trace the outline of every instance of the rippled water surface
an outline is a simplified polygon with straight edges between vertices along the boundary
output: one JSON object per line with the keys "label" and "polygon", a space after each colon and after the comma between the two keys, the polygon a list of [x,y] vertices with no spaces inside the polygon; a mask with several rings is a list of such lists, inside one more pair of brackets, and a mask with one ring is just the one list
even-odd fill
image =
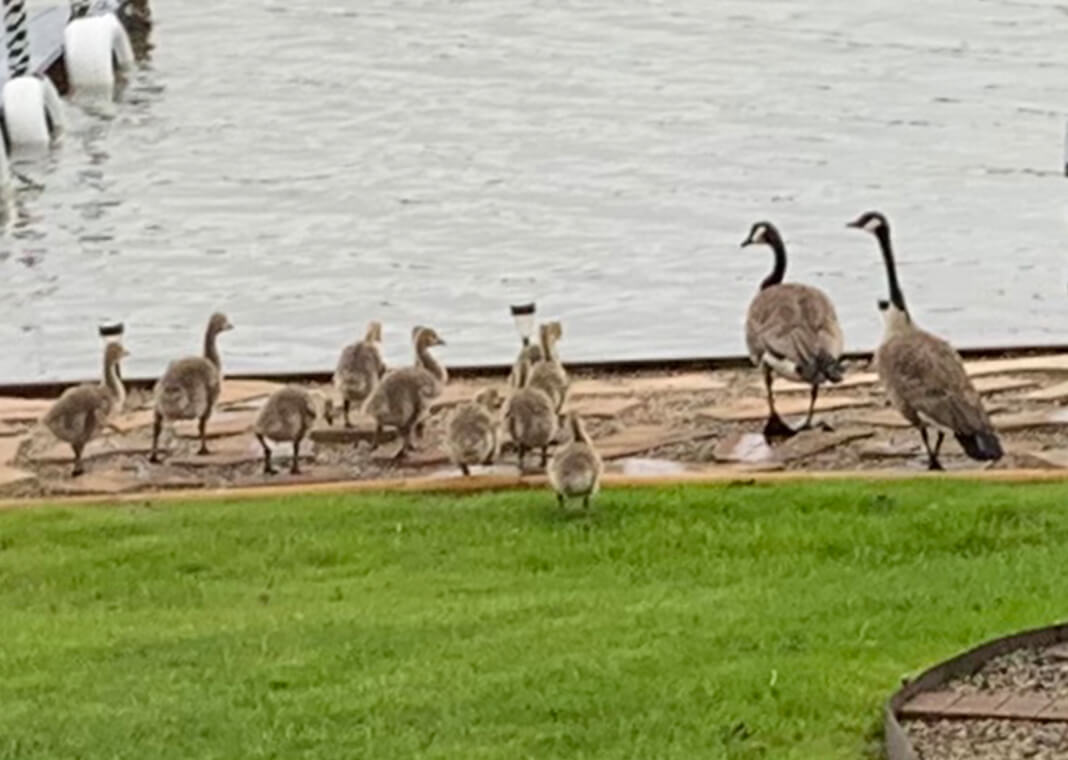
{"label": "rippled water surface", "polygon": [[5,381],[92,376],[98,368],[97,320],[112,316],[128,323],[129,376],[156,374],[173,355],[197,350],[208,312],[222,307],[238,327],[222,339],[228,371],[325,369],[371,317],[384,321],[389,358],[404,361],[412,323],[434,324],[450,344],[441,354],[452,364],[510,361],[517,343],[506,305],[536,298],[540,313],[565,321],[565,360],[741,353],[743,309],[771,263],[767,249],[738,247],[752,221],[766,217],[779,223],[793,255],[788,276],[822,286],[835,298],[851,349],[871,348],[881,329],[873,303],[886,289],[873,239],[843,227],[858,211],[877,206],[892,216],[906,294],[919,321],[963,345],[1066,342],[1065,179],[1061,170],[1068,83],[1068,6],[1061,2],[872,0],[547,2],[543,0],[232,0],[211,4],[155,0],[154,52],[115,105],[70,108],[71,134],[51,156],[19,167],[45,188],[20,190],[18,223],[0,242],[0,370]]}

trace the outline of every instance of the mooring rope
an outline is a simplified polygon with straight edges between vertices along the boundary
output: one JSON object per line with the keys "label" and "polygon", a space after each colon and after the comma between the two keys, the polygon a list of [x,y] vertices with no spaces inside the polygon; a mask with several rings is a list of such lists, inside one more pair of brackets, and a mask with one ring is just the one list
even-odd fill
{"label": "mooring rope", "polygon": [[9,74],[11,78],[22,76],[28,73],[30,68],[30,52],[27,17],[24,0],[3,0],[4,12],[4,26],[8,58]]}

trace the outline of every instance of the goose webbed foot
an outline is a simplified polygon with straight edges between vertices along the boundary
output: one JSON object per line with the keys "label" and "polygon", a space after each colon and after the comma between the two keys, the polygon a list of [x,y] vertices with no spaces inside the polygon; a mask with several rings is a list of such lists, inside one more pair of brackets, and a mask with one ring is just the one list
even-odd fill
{"label": "goose webbed foot", "polygon": [[766,440],[781,439],[790,438],[798,432],[788,426],[777,413],[769,417],[763,431],[763,434]]}
{"label": "goose webbed foot", "polygon": [[198,449],[197,454],[200,456],[206,456],[211,455],[211,451],[206,444],[202,444],[200,448]]}
{"label": "goose webbed foot", "polygon": [[265,475],[274,475],[278,474],[278,470],[270,464],[265,464],[263,471]]}
{"label": "goose webbed foot", "polygon": [[944,468],[938,459],[930,459],[928,465],[928,471],[944,471]]}

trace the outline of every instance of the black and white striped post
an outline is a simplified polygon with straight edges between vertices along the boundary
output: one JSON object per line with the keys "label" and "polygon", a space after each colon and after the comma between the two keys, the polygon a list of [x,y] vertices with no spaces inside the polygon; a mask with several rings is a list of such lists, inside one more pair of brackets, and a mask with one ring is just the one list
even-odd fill
{"label": "black and white striped post", "polygon": [[26,9],[24,0],[3,0],[4,20],[9,77],[13,78],[26,75],[30,68],[30,52],[29,33]]}

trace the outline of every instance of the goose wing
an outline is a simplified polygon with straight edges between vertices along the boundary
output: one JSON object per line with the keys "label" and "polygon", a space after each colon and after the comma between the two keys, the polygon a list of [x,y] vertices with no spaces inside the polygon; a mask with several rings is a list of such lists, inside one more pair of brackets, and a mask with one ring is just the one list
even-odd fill
{"label": "goose wing", "polygon": [[879,350],[875,360],[880,376],[892,400],[902,413],[913,421],[927,422],[963,435],[969,435],[989,431],[991,424],[980,397],[966,373],[960,356],[948,343],[928,333],[916,331],[905,336],[890,339]]}
{"label": "goose wing", "polygon": [[762,290],[751,303],[746,323],[746,338],[750,356],[756,360],[767,351],[798,364],[808,364],[821,355],[837,358],[842,354],[843,338],[833,304],[823,292],[811,287],[795,284],[775,286]]}

